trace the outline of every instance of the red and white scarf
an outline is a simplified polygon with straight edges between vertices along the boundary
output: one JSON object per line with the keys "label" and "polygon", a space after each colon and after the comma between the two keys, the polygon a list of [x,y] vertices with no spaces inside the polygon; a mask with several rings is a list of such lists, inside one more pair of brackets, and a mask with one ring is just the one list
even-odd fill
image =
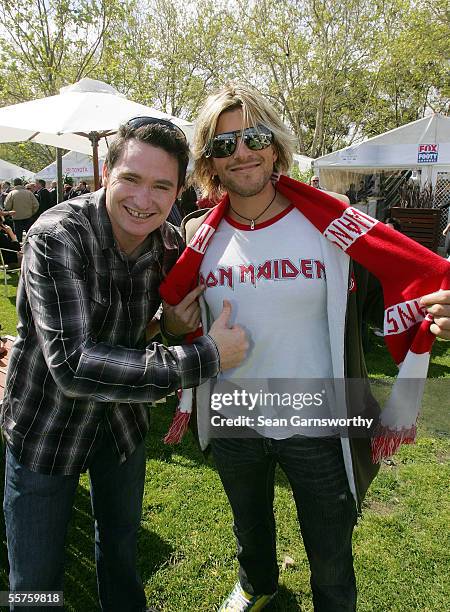
{"label": "red and white scarf", "polygon": [[[426,379],[430,352],[435,337],[429,330],[433,318],[420,308],[419,301],[422,296],[440,289],[450,289],[450,263],[406,236],[324,192],[281,175],[276,187],[325,237],[378,278],[383,288],[385,307],[384,331],[386,345],[399,368],[398,379]],[[159,287],[163,299],[172,305],[178,304],[198,283],[199,270],[203,257],[220,222],[227,212],[230,198],[226,195],[211,212],[197,231],[175,265]],[[374,463],[392,455],[402,443],[411,443],[415,440],[417,418],[421,403],[421,394],[415,390],[409,398],[403,391],[406,385],[394,385],[391,395],[382,413],[376,434],[372,439],[372,452]],[[179,442],[187,428],[192,407],[192,393],[184,392],[171,427],[165,439],[166,443]],[[187,339],[191,341],[203,333],[199,329]]]}

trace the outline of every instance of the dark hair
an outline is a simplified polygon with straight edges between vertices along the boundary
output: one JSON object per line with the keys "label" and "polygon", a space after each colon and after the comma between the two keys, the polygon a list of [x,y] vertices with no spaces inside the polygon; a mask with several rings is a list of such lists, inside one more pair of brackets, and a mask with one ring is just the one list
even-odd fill
{"label": "dark hair", "polygon": [[385,220],[385,224],[391,224],[397,231],[401,231],[401,226],[398,220],[394,218],[390,217],[389,217]]}
{"label": "dark hair", "polygon": [[189,157],[189,147],[185,138],[182,133],[163,124],[157,123],[154,123],[137,127],[133,127],[127,124],[120,126],[116,137],[110,146],[104,163],[110,172],[122,155],[127,141],[134,139],[147,144],[160,148],[176,159],[178,163],[178,188],[184,184]]}
{"label": "dark hair", "polygon": [[42,179],[38,179],[38,181],[37,181],[41,186],[45,188],[46,184],[46,181]]}
{"label": "dark hair", "polygon": [[22,179],[18,178],[15,178],[13,181],[14,186],[23,185],[23,183]]}

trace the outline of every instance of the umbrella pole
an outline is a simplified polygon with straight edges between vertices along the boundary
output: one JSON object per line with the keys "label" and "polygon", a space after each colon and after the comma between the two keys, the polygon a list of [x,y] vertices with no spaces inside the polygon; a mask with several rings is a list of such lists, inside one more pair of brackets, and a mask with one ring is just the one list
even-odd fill
{"label": "umbrella pole", "polygon": [[63,187],[62,164],[62,148],[56,148],[56,156],[57,178],[57,203],[63,202]]}
{"label": "umbrella pole", "polygon": [[93,151],[93,162],[94,182],[94,186],[95,190],[99,189],[100,185],[99,177],[98,164],[98,146],[99,136],[97,132],[89,132],[89,138],[91,142]]}

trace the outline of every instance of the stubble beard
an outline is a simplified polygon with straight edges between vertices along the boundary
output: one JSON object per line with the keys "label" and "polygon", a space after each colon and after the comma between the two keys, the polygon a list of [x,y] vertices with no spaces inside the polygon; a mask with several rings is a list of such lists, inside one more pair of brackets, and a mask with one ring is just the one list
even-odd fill
{"label": "stubble beard", "polygon": [[232,178],[234,177],[227,175],[225,178],[219,177],[222,188],[229,193],[233,193],[242,197],[249,197],[254,196],[262,192],[266,186],[270,181],[273,171],[273,170],[265,170],[264,175],[255,183],[246,184]]}

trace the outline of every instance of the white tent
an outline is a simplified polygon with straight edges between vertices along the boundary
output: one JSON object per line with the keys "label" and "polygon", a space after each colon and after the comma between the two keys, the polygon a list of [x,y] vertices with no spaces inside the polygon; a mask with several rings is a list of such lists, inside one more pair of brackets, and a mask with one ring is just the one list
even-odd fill
{"label": "white tent", "polygon": [[[85,154],[74,151],[70,151],[62,157],[62,171],[63,175],[68,175],[75,179],[80,179],[93,178],[94,174],[92,157]],[[57,175],[56,161],[44,168],[35,175],[38,178],[46,180],[55,180]],[[101,174],[103,164],[103,160],[99,160],[98,166],[99,168],[99,174]]]}
{"label": "white tent", "polygon": [[416,172],[423,184],[428,181],[435,187],[439,174],[450,172],[450,118],[437,113],[397,128],[353,146],[347,147],[314,160],[314,171],[320,176],[322,185],[329,189],[339,191],[348,188],[350,182],[356,182],[358,175],[387,171],[410,169]]}
{"label": "white tent", "polygon": [[0,159],[0,180],[8,180],[10,181],[15,178],[20,178],[24,177],[27,179],[31,179],[34,177],[34,173],[26,169],[6,161]]}
{"label": "white tent", "polygon": [[311,170],[312,166],[313,158],[308,157],[304,155],[296,154],[293,155],[294,162],[298,167],[300,171],[304,171]]}

